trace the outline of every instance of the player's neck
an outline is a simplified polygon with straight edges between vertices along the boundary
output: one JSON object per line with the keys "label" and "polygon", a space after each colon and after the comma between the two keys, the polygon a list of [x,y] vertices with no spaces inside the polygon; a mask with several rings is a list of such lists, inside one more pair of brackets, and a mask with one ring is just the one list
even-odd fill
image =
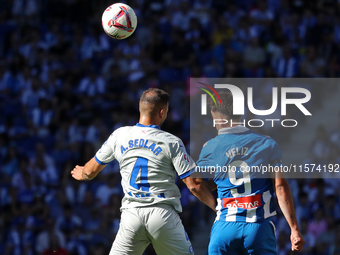
{"label": "player's neck", "polygon": [[230,125],[226,124],[223,124],[219,125],[219,127],[217,129],[218,132],[220,129],[227,128],[233,128],[239,125],[240,124],[234,124]]}
{"label": "player's neck", "polygon": [[160,121],[153,118],[142,116],[141,116],[139,120],[139,124],[145,125],[146,126],[151,125],[155,125],[160,126]]}

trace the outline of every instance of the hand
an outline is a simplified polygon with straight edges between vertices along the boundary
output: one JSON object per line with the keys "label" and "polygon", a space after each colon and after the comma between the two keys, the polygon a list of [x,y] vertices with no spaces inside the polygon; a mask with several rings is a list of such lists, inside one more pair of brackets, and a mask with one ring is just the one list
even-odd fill
{"label": "hand", "polygon": [[74,169],[71,172],[72,177],[77,180],[82,181],[80,180],[84,180],[83,170],[84,168],[85,167],[76,165]]}
{"label": "hand", "polygon": [[300,232],[301,231],[295,230],[291,232],[291,236],[290,236],[292,247],[291,245],[291,250],[294,251],[302,251],[303,247],[305,243],[305,242]]}

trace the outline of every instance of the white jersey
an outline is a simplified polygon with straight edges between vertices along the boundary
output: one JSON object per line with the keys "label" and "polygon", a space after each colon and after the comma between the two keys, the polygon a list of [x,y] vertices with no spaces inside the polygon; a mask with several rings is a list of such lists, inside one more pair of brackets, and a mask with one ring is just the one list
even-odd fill
{"label": "white jersey", "polygon": [[128,126],[120,128],[114,131],[95,156],[96,161],[100,164],[107,164],[115,159],[119,162],[122,179],[121,183],[124,191],[124,196],[121,209],[148,206],[160,203],[172,204],[177,212],[181,212],[182,208],[180,202],[181,193],[178,187],[175,183],[176,173],[183,179],[190,175],[190,171],[196,166],[195,163],[187,153],[182,141],[177,137],[167,132],[160,130],[159,126],[153,125],[145,126],[138,123],[136,126]]}

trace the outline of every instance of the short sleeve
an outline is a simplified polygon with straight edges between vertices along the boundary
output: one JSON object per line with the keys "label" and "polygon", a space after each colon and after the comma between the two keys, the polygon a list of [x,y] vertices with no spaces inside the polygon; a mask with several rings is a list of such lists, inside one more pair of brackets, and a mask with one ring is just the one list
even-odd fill
{"label": "short sleeve", "polygon": [[104,142],[102,146],[97,152],[95,156],[95,159],[99,165],[105,165],[109,163],[115,159],[114,155],[116,140],[116,136],[115,132],[113,133],[112,133],[110,137]]}
{"label": "short sleeve", "polygon": [[282,159],[282,157],[279,145],[274,141],[273,142],[271,148],[271,152],[270,160],[269,164],[275,167],[279,167],[283,166]]}
{"label": "short sleeve", "polygon": [[189,176],[190,176],[191,170],[195,168],[196,165],[192,158],[189,156],[182,141],[180,140],[170,145],[172,161],[176,171],[181,179],[183,179]]}

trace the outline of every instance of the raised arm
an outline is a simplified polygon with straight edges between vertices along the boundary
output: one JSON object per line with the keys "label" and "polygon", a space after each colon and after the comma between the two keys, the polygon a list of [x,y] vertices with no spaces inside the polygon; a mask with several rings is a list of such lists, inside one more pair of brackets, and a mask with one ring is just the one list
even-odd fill
{"label": "raised arm", "polygon": [[96,177],[99,172],[104,169],[106,165],[102,165],[97,162],[94,157],[86,163],[85,166],[81,166],[77,165],[71,172],[72,177],[77,180],[82,181],[92,180],[92,179]]}
{"label": "raised arm", "polygon": [[203,179],[201,178],[193,178],[189,176],[183,179],[182,179],[192,194],[198,198],[198,199],[209,207],[216,212],[217,201],[213,194],[212,193],[208,183]]}
{"label": "raised arm", "polygon": [[290,235],[291,243],[291,247],[292,251],[301,251],[305,242],[299,230],[295,212],[293,199],[291,191],[288,183],[285,178],[280,176],[279,172],[273,180],[274,189],[277,196],[279,205],[288,224],[289,224],[291,231],[291,237]]}

